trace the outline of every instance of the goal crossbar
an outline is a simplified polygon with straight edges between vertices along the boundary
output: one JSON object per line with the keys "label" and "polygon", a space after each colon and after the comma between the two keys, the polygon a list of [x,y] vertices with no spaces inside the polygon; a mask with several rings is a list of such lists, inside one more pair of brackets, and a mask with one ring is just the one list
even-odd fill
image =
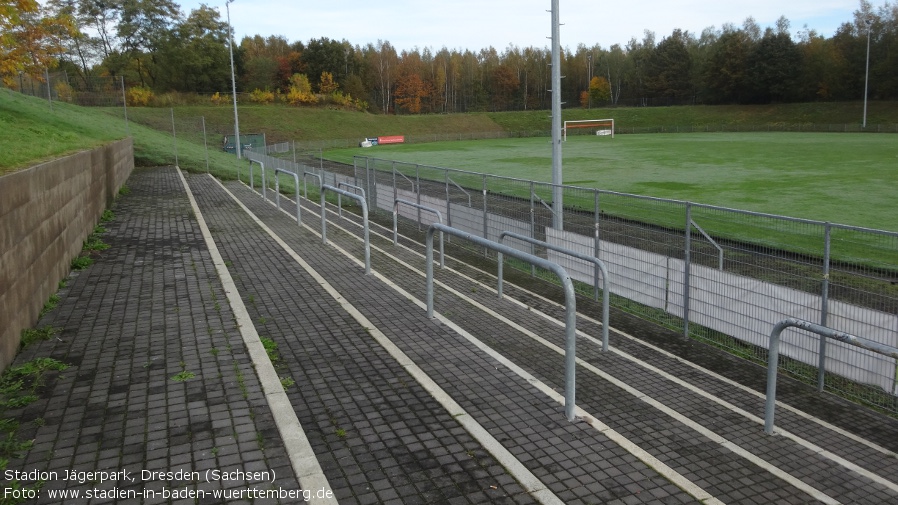
{"label": "goal crossbar", "polygon": [[597,134],[601,135],[604,132],[610,131],[610,136],[614,138],[614,119],[596,119],[592,120],[576,120],[564,121],[563,132],[563,140],[566,141],[568,129],[571,128],[597,128]]}

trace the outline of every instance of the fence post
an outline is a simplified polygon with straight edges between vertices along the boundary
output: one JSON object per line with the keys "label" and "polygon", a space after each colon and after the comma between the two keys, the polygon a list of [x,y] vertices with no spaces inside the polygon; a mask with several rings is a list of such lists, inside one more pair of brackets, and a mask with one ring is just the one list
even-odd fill
{"label": "fence post", "polygon": [[175,158],[175,166],[178,167],[179,165],[176,137],[176,132],[174,116],[173,108],[170,108],[173,136],[173,146]]}
{"label": "fence post", "polygon": [[[121,76],[121,83],[123,104],[125,124],[126,128],[126,134],[130,137],[130,130],[127,113],[127,101],[125,89],[124,78],[125,77]],[[21,83],[20,86],[21,89]]]}
{"label": "fence post", "polygon": [[[535,185],[533,181],[530,181],[530,233],[531,237],[535,239],[536,237],[535,210]],[[531,242],[531,254],[536,255],[536,245]],[[535,265],[531,264],[530,266],[531,272],[531,276],[535,277]]]}
{"label": "fence post", "polygon": [[[594,217],[595,221],[594,242],[594,256],[596,259],[600,259],[600,226],[599,195],[598,190],[594,190]],[[599,269],[594,267],[594,297],[597,302],[598,298],[598,293],[599,289],[598,284]],[[602,296],[608,297],[609,293],[605,292]]]}
{"label": "fence post", "polygon": [[[415,183],[416,187],[416,201],[417,205],[421,206],[421,194],[420,171],[420,164],[416,164],[416,179]],[[421,230],[421,210],[419,206],[417,209],[417,219],[419,233]]]}
{"label": "fence post", "polygon": [[[828,306],[829,284],[830,266],[831,244],[831,223],[825,222],[823,270],[823,274],[821,296],[821,318],[820,325],[826,327],[828,322]],[[819,349],[818,378],[818,391],[823,393],[825,382],[826,338],[821,338]]]}
{"label": "fence post", "polygon": [[[483,238],[488,240],[488,216],[487,212],[488,208],[487,203],[487,178],[486,174],[482,174],[482,192],[483,202],[482,206],[483,212]],[[484,255],[488,257],[488,249],[484,248]]]}
{"label": "fence post", "polygon": [[451,227],[452,226],[451,215],[451,199],[449,185],[449,174],[448,170],[444,169],[445,188],[447,220],[446,224]]}
{"label": "fence post", "polygon": [[393,198],[394,200],[398,198],[398,189],[396,179],[396,174],[395,161],[394,161],[392,162],[391,163],[392,179],[393,193]]}
{"label": "fence post", "polygon": [[686,202],[685,238],[684,262],[683,313],[684,339],[688,340],[689,336],[690,277],[691,249],[691,203]]}
{"label": "fence post", "polygon": [[206,167],[206,173],[209,174],[209,159],[208,152],[207,137],[206,132],[205,117],[201,115],[204,144],[205,159]]}

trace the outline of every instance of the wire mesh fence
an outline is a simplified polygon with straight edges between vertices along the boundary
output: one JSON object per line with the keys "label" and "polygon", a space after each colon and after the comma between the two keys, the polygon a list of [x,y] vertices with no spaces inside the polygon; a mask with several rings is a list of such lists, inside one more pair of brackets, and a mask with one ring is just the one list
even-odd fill
{"label": "wire mesh fence", "polygon": [[[357,156],[351,172],[354,178],[371,181],[374,196],[386,192],[390,198],[373,200],[370,207],[388,211],[387,201],[398,195],[410,199],[426,199],[449,216],[448,224],[494,241],[503,231],[511,231],[596,257],[608,265],[611,293],[601,293],[593,265],[511,239],[510,245],[555,261],[567,268],[584,294],[609,295],[613,306],[751,360],[766,364],[769,335],[774,323],[793,316],[895,347],[898,339],[898,234],[821,222],[568,186],[563,187],[563,226],[554,228],[553,185],[472,172]],[[825,389],[898,415],[898,381],[896,360],[830,341],[824,349]],[[781,369],[799,379],[816,384],[821,362],[820,338],[791,329],[783,334]],[[531,266],[510,264],[541,277]]]}
{"label": "wire mesh fence", "polygon": [[[313,185],[304,174],[314,174],[326,184],[336,185],[341,180],[364,188],[372,212],[392,212],[394,201],[399,198],[437,209],[449,225],[495,241],[506,230],[599,258],[609,267],[610,293],[601,292],[594,266],[527,243],[509,239],[510,246],[554,260],[569,270],[582,294],[610,298],[613,306],[751,360],[766,363],[769,332],[777,321],[790,317],[800,318],[888,345],[898,346],[898,233],[887,232],[563,185],[563,207],[554,205],[554,185],[467,171],[358,156],[353,167],[323,161],[322,149],[356,146],[358,139],[323,142],[283,142],[247,151],[245,156],[275,168],[297,172],[312,197],[317,197],[317,179]],[[792,329],[783,333],[781,369],[800,379],[815,383],[822,362],[826,389],[898,415],[898,362],[832,341],[822,351],[818,338]],[[220,167],[225,144],[234,130],[232,122],[210,123],[205,118],[180,114],[173,108],[169,116],[147,126],[172,133],[172,163],[179,163],[179,149],[203,149],[206,171]],[[114,78],[101,78],[74,84],[65,76],[47,74],[44,81],[21,79],[19,90],[53,101],[120,107],[127,120],[127,89]],[[406,137],[408,142],[535,136],[548,136],[548,132],[483,132]],[[718,129],[686,127],[618,128],[617,133],[775,130],[778,126],[757,127],[722,125]],[[856,125],[782,125],[782,131],[859,131]],[[248,181],[248,161],[227,156],[228,172]],[[402,217],[427,226],[434,216],[408,207]],[[868,125],[867,131],[898,132],[897,125]],[[552,278],[528,265],[508,263],[539,277]],[[557,211],[562,213],[562,227],[554,226]],[[292,181],[284,181],[287,191],[294,190]],[[262,183],[257,169],[254,184]]]}

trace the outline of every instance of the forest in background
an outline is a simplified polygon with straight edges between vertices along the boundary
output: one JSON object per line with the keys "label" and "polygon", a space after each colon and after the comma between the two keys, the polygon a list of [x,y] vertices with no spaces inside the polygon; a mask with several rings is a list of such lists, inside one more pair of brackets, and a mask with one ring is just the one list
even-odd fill
{"label": "forest in background", "polygon": [[[832,37],[824,37],[807,26],[794,32],[788,20],[781,17],[774,27],[762,29],[754,19],[693,33],[677,29],[663,37],[647,30],[641,38],[608,47],[583,43],[562,50],[563,97],[566,107],[642,106],[692,104],[754,104],[852,100],[863,99],[868,36],[870,46],[869,97],[874,100],[898,100],[898,6],[886,1],[880,6],[861,0],[853,18],[845,21]],[[238,92],[241,102],[282,102],[300,106],[319,104],[384,113],[407,114],[546,109],[550,104],[549,47],[519,47],[470,49],[428,48],[399,52],[386,40],[361,46],[326,38],[297,41],[259,34],[233,43]],[[43,6],[28,11],[29,0],[0,0],[2,4],[20,5],[19,16],[5,16],[0,7],[0,21],[7,29],[2,44],[14,43],[19,60],[0,62],[0,74],[11,89],[24,73],[40,80],[48,66],[64,74],[71,92],[90,91],[100,83],[124,81],[135,104],[148,103],[153,94],[176,92],[209,95],[213,101],[229,102],[231,90],[227,24],[216,9],[203,5],[185,15],[173,0],[50,0]],[[8,61],[10,52],[0,52]]]}

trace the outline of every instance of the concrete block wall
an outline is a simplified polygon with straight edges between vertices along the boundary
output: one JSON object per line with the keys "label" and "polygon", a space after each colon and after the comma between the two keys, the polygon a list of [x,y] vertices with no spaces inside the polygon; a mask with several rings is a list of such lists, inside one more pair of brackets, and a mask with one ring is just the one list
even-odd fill
{"label": "concrete block wall", "polygon": [[0,369],[5,368],[16,355],[23,330],[34,325],[43,306],[52,294],[57,291],[59,281],[68,275],[72,259],[78,255],[84,241],[98,222],[104,210],[108,208],[134,168],[133,144],[130,138],[48,162],[0,177]]}

